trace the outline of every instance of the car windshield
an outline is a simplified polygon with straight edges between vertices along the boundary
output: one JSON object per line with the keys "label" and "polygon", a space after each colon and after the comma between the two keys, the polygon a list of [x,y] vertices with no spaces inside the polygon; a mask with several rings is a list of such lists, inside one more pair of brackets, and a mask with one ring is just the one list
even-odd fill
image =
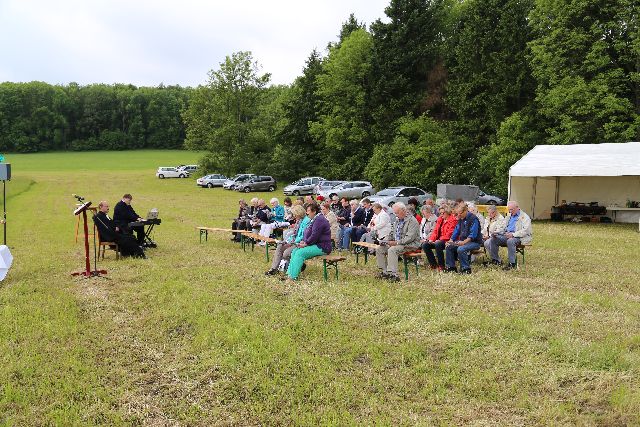
{"label": "car windshield", "polygon": [[326,188],[334,188],[342,184],[343,183],[339,181],[335,181],[333,182],[327,182],[323,183],[323,187]]}
{"label": "car windshield", "polygon": [[398,189],[384,189],[377,193],[376,196],[393,196],[397,193]]}

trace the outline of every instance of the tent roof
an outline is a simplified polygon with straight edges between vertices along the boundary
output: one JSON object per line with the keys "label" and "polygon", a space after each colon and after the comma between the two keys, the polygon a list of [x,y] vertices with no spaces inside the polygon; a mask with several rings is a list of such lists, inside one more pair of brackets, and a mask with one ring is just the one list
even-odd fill
{"label": "tent roof", "polygon": [[571,145],[540,145],[536,146],[511,167],[509,172],[510,176],[530,177],[581,176],[640,176],[640,142],[630,142],[626,143],[579,144]]}

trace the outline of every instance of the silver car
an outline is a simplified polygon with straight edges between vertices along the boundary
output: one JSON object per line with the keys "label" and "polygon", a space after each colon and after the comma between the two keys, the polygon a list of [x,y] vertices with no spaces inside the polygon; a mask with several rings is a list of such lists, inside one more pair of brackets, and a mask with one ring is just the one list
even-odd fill
{"label": "silver car", "polygon": [[221,187],[227,179],[224,175],[216,174],[212,174],[199,178],[196,182],[197,185],[204,188]]}
{"label": "silver car", "polygon": [[321,181],[315,186],[313,190],[313,194],[318,195],[320,194],[320,191],[329,189],[334,187],[346,181],[334,181],[324,180],[326,181]]}
{"label": "silver car", "polygon": [[393,206],[394,203],[399,202],[406,204],[410,198],[416,198],[421,206],[427,198],[432,198],[432,195],[421,189],[416,187],[390,187],[381,191],[368,198],[373,202],[371,203],[377,202],[384,206]]}
{"label": "silver car", "polygon": [[253,174],[239,174],[234,177],[230,179],[227,179],[223,184],[223,188],[229,190],[233,190],[235,189],[235,185],[244,180],[246,180],[256,176]]}
{"label": "silver car", "polygon": [[334,195],[340,198],[345,197],[350,199],[354,197],[358,199],[369,196],[376,192],[370,182],[360,181],[348,181],[328,189],[321,190],[318,194],[326,198],[332,198]]}
{"label": "silver car", "polygon": [[313,189],[320,181],[324,181],[325,179],[321,177],[306,177],[302,178],[295,182],[286,186],[283,190],[284,194],[288,196],[297,196],[309,194],[313,194]]}

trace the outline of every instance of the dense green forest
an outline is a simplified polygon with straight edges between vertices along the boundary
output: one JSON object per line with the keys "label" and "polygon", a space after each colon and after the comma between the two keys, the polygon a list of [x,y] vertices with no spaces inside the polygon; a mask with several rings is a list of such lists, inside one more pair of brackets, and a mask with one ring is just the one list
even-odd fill
{"label": "dense green forest", "polygon": [[14,152],[33,152],[53,150],[118,150],[144,148],[181,148],[184,142],[185,130],[181,115],[187,104],[191,89],[176,87],[138,88],[131,85],[98,85],[80,86],[74,83],[64,86],[55,86],[40,82],[20,83],[0,83],[0,150]]}
{"label": "dense green forest", "polygon": [[640,36],[637,0],[391,0],[385,12],[387,17],[367,27],[352,15],[343,24],[335,41],[329,41],[326,52],[311,51],[300,76],[290,86],[273,85],[250,52],[235,52],[208,74],[207,83],[194,89],[96,85],[59,87],[38,83],[0,85],[0,150],[31,151],[54,149],[113,149],[181,146],[210,152],[201,162],[205,170],[231,173],[249,171],[290,179],[309,174],[345,179],[369,179],[378,187],[394,184],[418,185],[433,191],[438,182],[475,183],[490,191],[506,193],[508,168],[536,144],[562,144],[640,141]]}

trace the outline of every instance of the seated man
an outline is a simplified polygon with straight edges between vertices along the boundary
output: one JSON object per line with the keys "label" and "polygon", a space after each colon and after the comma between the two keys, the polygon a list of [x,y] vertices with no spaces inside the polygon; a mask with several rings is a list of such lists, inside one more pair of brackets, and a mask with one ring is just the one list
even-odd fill
{"label": "seated man", "polygon": [[108,215],[109,205],[107,201],[101,201],[98,206],[98,211],[96,215],[94,215],[93,219],[99,234],[100,241],[116,243],[119,247],[120,253],[124,256],[131,256],[143,258],[146,258],[143,248],[138,245],[134,237],[130,234],[123,234],[121,230]]}
{"label": "seated man", "polygon": [[319,207],[315,202],[309,204],[306,209],[307,216],[311,221],[305,230],[303,239],[298,243],[296,248],[291,252],[291,260],[286,273],[291,280],[296,280],[303,268],[304,262],[306,259],[329,254],[332,248],[331,241],[331,232],[328,220],[323,215],[318,215],[319,211]]}
{"label": "seated man", "polygon": [[347,198],[343,197],[341,201],[342,210],[336,215],[338,220],[339,225],[338,240],[339,244],[337,249],[342,250],[342,242],[345,230],[350,224],[351,214],[350,204]]}
{"label": "seated man", "polygon": [[450,240],[446,244],[446,272],[457,272],[455,264],[457,258],[460,263],[460,274],[471,274],[471,251],[479,249],[482,244],[482,239],[480,225],[478,218],[472,213],[468,211],[468,206],[464,203],[460,203],[456,209],[458,221]]}
{"label": "seated man", "polygon": [[357,200],[354,199],[349,202],[350,206],[349,222],[345,226],[343,230],[342,241],[340,245],[340,249],[349,249],[350,243],[353,237],[352,233],[353,234],[356,229],[364,223],[365,219],[365,212],[364,208],[360,207]]}
{"label": "seated man", "polygon": [[509,270],[517,267],[516,258],[516,249],[519,244],[529,244],[532,240],[532,227],[530,217],[520,209],[517,201],[509,201],[507,204],[509,214],[506,219],[506,230],[502,233],[497,233],[491,236],[488,246],[490,255],[494,264],[501,265],[502,262],[499,256],[499,246],[506,246],[508,254],[508,265],[504,266],[504,270]]}
{"label": "seated man", "polygon": [[372,204],[369,198],[364,198],[361,203],[362,203],[361,209],[364,210],[364,219],[361,225],[353,227],[352,232],[351,240],[354,242],[360,241],[362,236],[367,232],[367,229],[374,214],[374,212],[372,208]]}
{"label": "seated man", "polygon": [[295,245],[301,242],[304,235],[304,231],[309,224],[310,220],[306,215],[304,208],[298,204],[291,207],[291,212],[293,216],[292,220],[295,220],[293,227],[292,233],[285,233],[285,237],[277,244],[271,267],[264,275],[274,275],[278,273],[281,264],[284,260],[284,265],[287,265],[290,259],[292,251],[297,246]]}
{"label": "seated man", "polygon": [[[444,202],[439,209],[439,215],[432,231],[427,240],[423,242],[422,248],[425,253],[431,269],[434,270],[442,271],[446,268],[444,259],[444,251],[446,242],[450,239],[457,224],[457,217],[452,212],[452,207],[448,204]],[[435,250],[435,257],[433,251],[433,250]]]}
{"label": "seated man", "polygon": [[145,237],[144,230],[144,226],[140,225],[141,226],[129,227],[128,224],[132,222],[144,220],[135,211],[131,205],[132,195],[127,193],[123,195],[122,199],[115,205],[114,210],[113,220],[116,226],[125,233],[136,232],[138,245],[143,245]]}
{"label": "seated man", "polygon": [[376,277],[388,279],[392,281],[400,281],[398,274],[398,257],[407,251],[416,249],[420,247],[419,228],[419,224],[414,215],[409,215],[407,207],[402,202],[398,202],[393,205],[393,210],[396,217],[396,221],[391,228],[391,232],[385,241],[381,242],[380,248],[376,250],[376,258],[379,271]]}

